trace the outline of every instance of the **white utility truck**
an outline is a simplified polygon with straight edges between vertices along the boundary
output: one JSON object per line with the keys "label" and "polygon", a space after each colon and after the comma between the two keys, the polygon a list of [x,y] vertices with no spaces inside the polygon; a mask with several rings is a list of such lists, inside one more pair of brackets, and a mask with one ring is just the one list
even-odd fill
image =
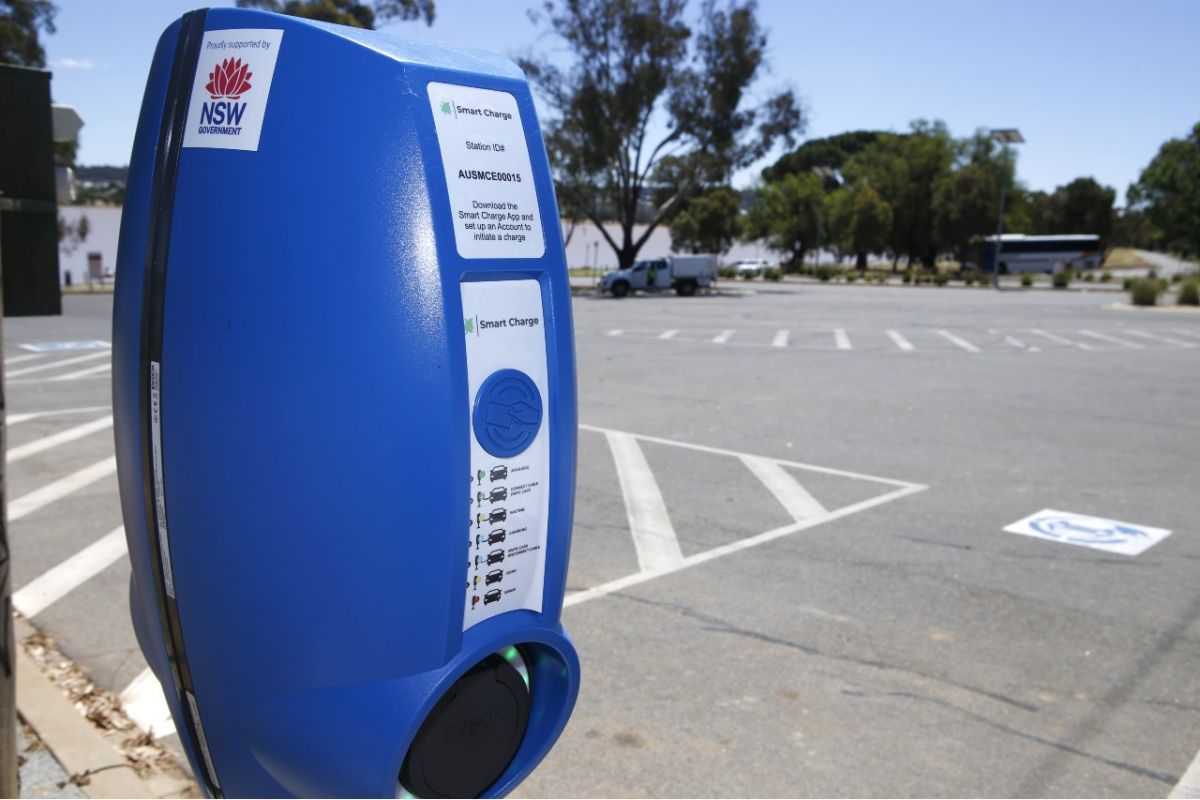
{"label": "white utility truck", "polygon": [[709,288],[715,285],[717,278],[717,256],[710,254],[698,255],[673,255],[663,259],[638,261],[629,269],[610,272],[603,276],[600,287],[602,292],[611,292],[614,298],[623,298],[632,291],[659,291],[673,289],[681,296],[693,296],[699,288]]}

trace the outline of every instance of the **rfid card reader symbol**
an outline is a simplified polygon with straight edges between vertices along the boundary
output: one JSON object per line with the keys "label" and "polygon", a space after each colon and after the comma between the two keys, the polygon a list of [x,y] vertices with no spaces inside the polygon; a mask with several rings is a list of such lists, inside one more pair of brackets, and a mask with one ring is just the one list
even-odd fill
{"label": "rfid card reader symbol", "polygon": [[541,395],[534,381],[525,373],[512,369],[502,369],[489,376],[482,384],[476,395],[472,417],[474,433],[481,446],[492,455],[502,458],[512,457],[524,451],[536,437],[541,425],[543,408]]}

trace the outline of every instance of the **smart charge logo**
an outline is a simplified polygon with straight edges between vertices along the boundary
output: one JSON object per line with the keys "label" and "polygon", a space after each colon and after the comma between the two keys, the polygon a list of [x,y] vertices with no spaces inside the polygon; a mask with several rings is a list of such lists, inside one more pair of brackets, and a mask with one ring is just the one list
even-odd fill
{"label": "smart charge logo", "polygon": [[242,130],[241,124],[248,102],[237,102],[252,86],[249,79],[254,75],[249,70],[249,65],[236,58],[227,58],[214,67],[205,88],[214,102],[203,102],[200,114],[200,124],[198,132],[202,134],[239,135]]}

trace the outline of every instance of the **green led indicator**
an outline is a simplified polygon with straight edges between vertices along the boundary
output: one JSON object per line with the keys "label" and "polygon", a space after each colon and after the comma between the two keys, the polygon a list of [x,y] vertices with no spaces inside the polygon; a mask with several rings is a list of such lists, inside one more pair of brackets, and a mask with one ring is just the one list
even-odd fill
{"label": "green led indicator", "polygon": [[520,675],[528,690],[530,682],[527,665],[520,652],[516,646],[510,646],[499,653]]}

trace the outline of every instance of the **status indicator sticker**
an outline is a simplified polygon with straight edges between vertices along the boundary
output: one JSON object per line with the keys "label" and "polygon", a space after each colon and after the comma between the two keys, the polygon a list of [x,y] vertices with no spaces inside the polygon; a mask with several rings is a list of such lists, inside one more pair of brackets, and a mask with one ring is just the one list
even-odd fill
{"label": "status indicator sticker", "polygon": [[470,281],[461,284],[471,425],[470,444],[471,463],[469,507],[465,509],[467,570],[463,631],[487,618],[516,609],[542,610],[548,521],[550,436],[545,329],[541,288],[536,280]]}

